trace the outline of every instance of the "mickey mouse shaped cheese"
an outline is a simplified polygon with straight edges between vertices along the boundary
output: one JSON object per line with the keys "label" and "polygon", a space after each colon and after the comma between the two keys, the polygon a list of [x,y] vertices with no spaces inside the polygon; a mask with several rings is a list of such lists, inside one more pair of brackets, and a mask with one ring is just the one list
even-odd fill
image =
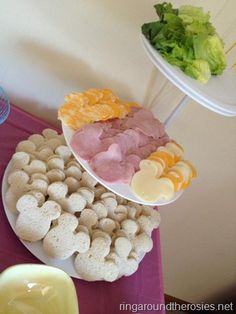
{"label": "mickey mouse shaped cheese", "polygon": [[34,242],[43,239],[49,230],[50,228],[51,222],[59,217],[61,212],[61,209],[60,205],[53,201],[47,201],[39,208],[37,199],[31,195],[25,195],[18,199],[16,206],[19,213],[16,222],[16,234],[22,239],[30,242]]}
{"label": "mickey mouse shaped cheese", "polygon": [[152,160],[142,160],[139,165],[140,166],[140,170],[134,174],[131,184],[132,189],[135,194],[140,198],[148,202],[155,202],[161,199],[169,199],[173,198],[175,192],[174,189],[174,185],[172,181],[167,177],[163,177],[159,178],[160,172],[159,165],[160,164]]}
{"label": "mickey mouse shaped cheese", "polygon": [[52,257],[61,259],[65,259],[70,257],[76,252],[84,253],[84,252],[88,251],[90,244],[90,238],[88,234],[84,232],[80,231],[77,233],[75,233],[75,229],[77,228],[78,224],[78,219],[74,215],[69,213],[65,213],[60,216],[58,220],[58,224],[49,231],[43,241],[43,247],[47,254]]}
{"label": "mickey mouse shaped cheese", "polygon": [[118,278],[119,272],[118,268],[114,261],[106,259],[106,257],[109,253],[110,249],[110,243],[103,237],[96,237],[92,242],[91,248],[85,253],[79,253],[75,260],[75,267],[78,274],[82,279],[89,281],[103,280],[112,282]]}

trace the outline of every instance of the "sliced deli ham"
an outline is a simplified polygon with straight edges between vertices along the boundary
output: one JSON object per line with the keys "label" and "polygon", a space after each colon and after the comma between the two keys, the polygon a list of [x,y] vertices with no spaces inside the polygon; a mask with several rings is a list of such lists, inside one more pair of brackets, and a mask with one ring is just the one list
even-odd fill
{"label": "sliced deli ham", "polygon": [[139,168],[139,164],[141,160],[142,159],[138,156],[134,154],[129,154],[131,155],[126,156],[124,160],[124,162],[131,163],[134,168],[134,169],[136,172]]}
{"label": "sliced deli ham", "polygon": [[115,143],[110,146],[107,151],[98,153],[91,159],[90,163],[91,167],[96,174],[102,179],[108,182],[118,182],[129,183],[135,171],[133,165],[129,162],[122,162],[122,154],[119,145]]}
{"label": "sliced deli ham", "polygon": [[146,109],[140,109],[134,113],[133,117],[127,119],[126,123],[127,127],[141,131],[145,135],[153,137],[154,139],[158,139],[160,137],[164,135],[164,127],[159,120],[154,117],[151,111],[150,111]]}
{"label": "sliced deli ham", "polygon": [[88,160],[94,156],[96,154],[101,151],[101,143],[100,136],[101,136],[103,132],[103,128],[99,124],[93,123],[95,124],[89,124],[85,126],[75,133],[72,138],[71,145],[74,151],[82,158],[86,160]]}
{"label": "sliced deli ham", "polygon": [[163,124],[153,116],[151,112],[143,108],[133,108],[129,114],[124,119],[114,119],[103,122],[97,122],[83,127],[73,135],[71,144],[74,151],[82,158],[87,160],[93,170],[99,177],[108,182],[122,182],[126,183],[130,182],[134,172],[138,170],[140,160],[145,159],[160,146],[169,142],[169,137],[165,132]]}

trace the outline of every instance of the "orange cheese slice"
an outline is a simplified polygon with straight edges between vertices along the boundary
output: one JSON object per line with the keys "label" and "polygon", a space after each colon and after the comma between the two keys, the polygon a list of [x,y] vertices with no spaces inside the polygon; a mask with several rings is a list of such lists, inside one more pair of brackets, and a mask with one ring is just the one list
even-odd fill
{"label": "orange cheese slice", "polygon": [[146,159],[155,161],[161,164],[163,168],[163,172],[167,166],[165,162],[162,158],[150,155],[150,156]]}
{"label": "orange cheese slice", "polygon": [[66,103],[71,103],[79,105],[85,105],[89,103],[89,101],[87,97],[82,93],[72,93],[70,94],[65,96],[65,99]]}
{"label": "orange cheese slice", "polygon": [[182,184],[181,189],[185,190],[186,189],[188,188],[190,184],[190,180]]}
{"label": "orange cheese slice", "polygon": [[89,105],[94,105],[99,102],[102,97],[102,93],[100,93],[100,94],[95,91],[91,90],[87,90],[89,91],[84,92],[84,96],[88,98],[88,101]]}
{"label": "orange cheese slice", "polygon": [[151,154],[150,157],[158,157],[162,159],[163,161],[164,159],[165,164],[169,167],[173,166],[175,162],[174,158],[171,154],[164,151],[157,150],[157,151]]}
{"label": "orange cheese slice", "polygon": [[181,161],[177,163],[176,164],[175,166],[170,169],[173,170],[178,170],[182,175],[184,179],[181,186],[181,189],[184,189],[189,186],[189,185],[191,178],[191,169],[185,164],[181,164]]}
{"label": "orange cheese slice", "polygon": [[101,92],[102,92],[102,96],[101,100],[104,101],[119,102],[121,101],[119,99],[111,90],[107,89],[102,89]]}
{"label": "orange cheese slice", "polygon": [[190,168],[192,172],[191,178],[192,177],[193,178],[197,177],[197,173],[196,169],[189,161],[185,160],[182,161],[187,164]]}
{"label": "orange cheese slice", "polygon": [[178,191],[181,185],[179,181],[178,177],[177,177],[173,174],[171,172],[166,174],[162,177],[165,177],[171,180],[174,186],[174,192]]}
{"label": "orange cheese slice", "polygon": [[184,151],[183,147],[174,140],[171,140],[171,143],[173,143],[178,147],[184,152]]}
{"label": "orange cheese slice", "polygon": [[159,178],[163,173],[164,168],[161,163],[154,160],[146,159],[143,160],[142,159],[139,165],[140,168],[143,169],[146,167],[153,168],[153,171],[156,178]]}
{"label": "orange cheese slice", "polygon": [[170,168],[168,172],[166,173],[168,174],[175,177],[177,179],[178,183],[178,190],[180,189],[184,181],[184,178],[180,171],[176,169]]}
{"label": "orange cheese slice", "polygon": [[156,200],[157,201],[164,199],[165,200],[169,200],[173,198],[174,196],[174,186],[173,181],[166,177],[163,177],[158,179],[156,184],[155,186],[157,195]]}
{"label": "orange cheese slice", "polygon": [[126,103],[122,101],[111,91],[107,89],[90,89],[82,93],[74,93],[70,94],[65,97],[65,103],[58,111],[58,117],[63,123],[72,128],[76,130],[84,125],[98,121],[105,121],[109,119],[118,118],[124,118],[131,110],[133,106],[138,106],[134,103]]}
{"label": "orange cheese slice", "polygon": [[164,177],[159,177],[160,173],[159,174],[160,169],[162,170],[161,164],[151,160],[142,160],[139,165],[140,166],[140,170],[134,174],[131,183],[131,188],[135,195],[136,195],[141,199],[147,202],[155,202],[159,200],[167,200],[171,199],[174,195],[175,191],[175,187],[173,182],[170,178]]}
{"label": "orange cheese slice", "polygon": [[172,141],[168,143],[165,146],[168,150],[172,152],[174,155],[175,162],[177,162],[183,158],[184,151],[182,147],[177,143],[174,141]]}

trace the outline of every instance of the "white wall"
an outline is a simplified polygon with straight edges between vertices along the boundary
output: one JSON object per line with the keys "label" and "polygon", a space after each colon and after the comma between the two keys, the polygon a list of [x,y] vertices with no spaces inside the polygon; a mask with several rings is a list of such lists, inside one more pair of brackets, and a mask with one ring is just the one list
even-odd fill
{"label": "white wall", "polygon": [[[139,36],[141,24],[156,17],[152,5],[158,1],[136,0],[49,0],[32,1],[28,0],[0,0],[1,7],[0,16],[1,41],[0,56],[0,83],[7,91],[15,104],[55,124],[57,108],[63,101],[63,96],[67,93],[93,87],[109,87],[126,99],[134,100],[152,108],[161,119],[165,118],[183,95],[162,76],[152,65],[142,49]],[[235,224],[236,216],[236,119],[222,117],[192,102],[183,111],[169,130],[170,134],[185,147],[186,153],[190,160],[196,164],[199,174],[198,178],[191,187],[176,203],[161,208],[162,220],[161,230],[162,250],[166,293],[194,302],[208,299],[224,292],[236,283],[236,246],[235,242],[236,232]],[[235,17],[236,5],[234,0],[219,1],[215,0],[201,1],[185,1],[203,6],[212,12],[214,23],[225,41],[227,49],[235,41],[236,21]],[[230,62],[235,62],[236,52],[230,54]],[[184,1],[173,1],[175,5],[181,5]]]}

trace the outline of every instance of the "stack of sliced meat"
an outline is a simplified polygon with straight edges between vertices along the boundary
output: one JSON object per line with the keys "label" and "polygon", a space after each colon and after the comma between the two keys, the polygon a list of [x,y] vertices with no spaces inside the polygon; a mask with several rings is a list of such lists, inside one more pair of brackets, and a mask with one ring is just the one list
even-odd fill
{"label": "stack of sliced meat", "polygon": [[73,136],[71,144],[73,149],[79,157],[88,161],[91,167],[97,176],[108,182],[130,183],[133,175],[139,168],[139,162],[147,157],[160,146],[164,145],[169,141],[169,137],[165,132],[163,124],[153,116],[151,111],[141,108],[133,108],[131,113],[125,119],[116,119],[103,122],[99,122],[87,125],[78,130]]}

